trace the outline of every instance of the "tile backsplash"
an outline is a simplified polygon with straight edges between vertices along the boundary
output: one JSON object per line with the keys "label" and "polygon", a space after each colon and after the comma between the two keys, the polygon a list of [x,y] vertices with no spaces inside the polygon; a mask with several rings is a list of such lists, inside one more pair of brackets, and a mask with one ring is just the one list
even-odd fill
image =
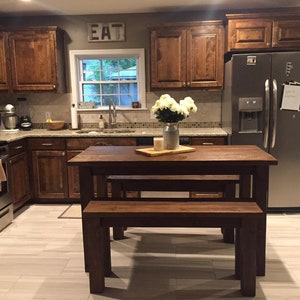
{"label": "tile backsplash", "polygon": [[[161,95],[167,93],[177,100],[189,96],[193,98],[198,109],[197,113],[191,113],[189,118],[181,122],[181,127],[219,127],[221,120],[221,91],[190,90],[184,91],[175,91],[164,91],[148,92],[146,102],[147,108],[143,109],[129,110],[121,110],[117,111],[117,121],[118,127],[159,127],[159,124],[151,113],[151,107]],[[53,120],[64,120],[68,125],[71,121],[71,115],[70,111],[71,103],[71,94],[61,94],[37,93],[36,94],[20,95],[10,95],[2,94],[0,98],[0,105],[5,106],[8,102],[16,106],[16,111],[18,115],[30,115],[32,121],[35,127],[42,127],[45,121],[45,113],[49,111]],[[107,122],[108,118],[108,111],[101,111],[97,110],[93,112],[89,111],[82,112],[78,111],[79,119],[79,124],[81,128],[86,127],[95,127],[98,123],[100,113]],[[17,98],[26,98],[26,101],[18,101]]]}

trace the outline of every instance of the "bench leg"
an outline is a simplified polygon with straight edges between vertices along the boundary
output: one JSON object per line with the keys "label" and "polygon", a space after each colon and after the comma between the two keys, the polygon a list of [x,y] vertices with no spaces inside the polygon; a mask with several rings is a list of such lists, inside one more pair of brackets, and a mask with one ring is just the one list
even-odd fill
{"label": "bench leg", "polygon": [[239,255],[240,259],[240,266],[241,286],[242,296],[254,297],[256,293],[256,221],[249,219],[244,219],[243,222],[242,227],[240,230],[240,251]]}

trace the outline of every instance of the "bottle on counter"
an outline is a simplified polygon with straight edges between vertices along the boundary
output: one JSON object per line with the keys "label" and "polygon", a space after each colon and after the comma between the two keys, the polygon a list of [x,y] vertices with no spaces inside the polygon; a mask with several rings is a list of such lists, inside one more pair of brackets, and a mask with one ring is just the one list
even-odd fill
{"label": "bottle on counter", "polygon": [[105,122],[102,115],[99,115],[99,129],[103,130],[105,127]]}

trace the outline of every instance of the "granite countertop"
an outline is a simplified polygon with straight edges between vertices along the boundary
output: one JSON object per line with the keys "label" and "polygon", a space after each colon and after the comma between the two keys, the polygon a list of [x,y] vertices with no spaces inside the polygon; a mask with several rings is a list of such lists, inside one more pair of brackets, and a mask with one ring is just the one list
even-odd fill
{"label": "granite countertop", "polygon": [[[4,131],[0,132],[0,140],[11,142],[24,138],[31,137],[56,137],[67,138],[74,137],[78,138],[91,137],[145,137],[162,136],[162,128],[133,128],[131,129],[118,129],[114,131],[110,132],[97,132],[97,129],[92,129],[80,130],[85,132],[81,133],[78,133],[78,130],[71,130],[67,129],[63,130],[33,129],[29,131],[16,131],[10,132]],[[226,131],[221,128],[179,128],[180,136],[199,137],[226,137],[227,135]]]}

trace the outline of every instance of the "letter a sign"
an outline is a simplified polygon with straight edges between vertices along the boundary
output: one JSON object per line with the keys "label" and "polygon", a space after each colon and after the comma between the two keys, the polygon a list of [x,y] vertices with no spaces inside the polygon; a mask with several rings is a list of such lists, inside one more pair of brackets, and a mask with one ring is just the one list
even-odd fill
{"label": "letter a sign", "polygon": [[120,41],[124,41],[125,39],[125,24],[123,23],[88,23],[88,42],[103,42]]}

